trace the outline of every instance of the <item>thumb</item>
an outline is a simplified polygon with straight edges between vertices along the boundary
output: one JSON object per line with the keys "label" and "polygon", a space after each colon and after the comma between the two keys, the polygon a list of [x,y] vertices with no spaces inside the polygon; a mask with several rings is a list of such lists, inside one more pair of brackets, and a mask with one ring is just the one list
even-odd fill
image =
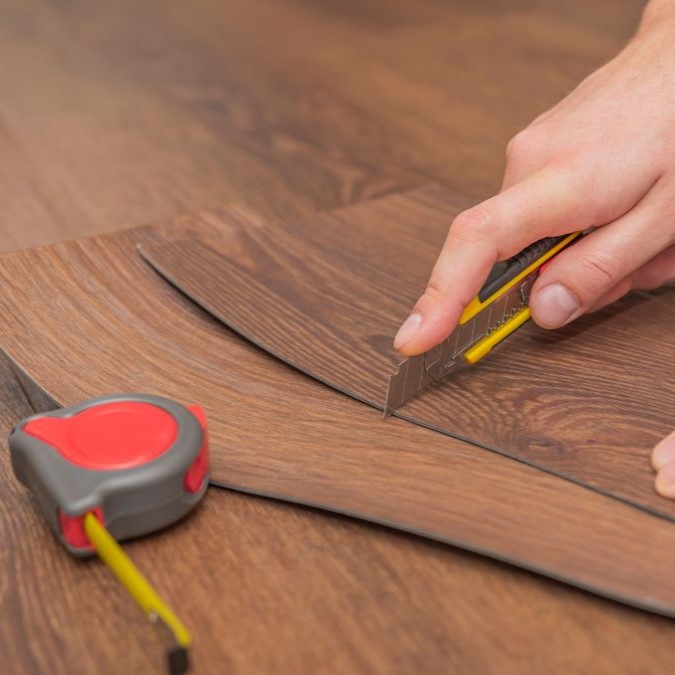
{"label": "thumb", "polygon": [[619,289],[618,297],[630,288],[629,277],[660,253],[675,243],[675,233],[663,224],[673,218],[653,203],[661,198],[653,191],[632,210],[612,223],[596,230],[556,256],[542,273],[534,286],[530,302],[534,320],[543,328],[556,328],[568,323],[582,314],[602,304],[603,298],[612,296],[613,289]]}
{"label": "thumb", "polygon": [[479,291],[495,262],[509,258],[534,241],[544,237],[568,233],[571,227],[582,229],[591,225],[591,213],[583,193],[569,173],[556,169],[542,169],[522,182],[512,186],[496,196],[459,215],[451,225],[448,236],[431,275],[426,291],[417,302],[411,315],[401,327],[393,345],[407,356],[423,353],[443,341],[455,326],[463,310]]}

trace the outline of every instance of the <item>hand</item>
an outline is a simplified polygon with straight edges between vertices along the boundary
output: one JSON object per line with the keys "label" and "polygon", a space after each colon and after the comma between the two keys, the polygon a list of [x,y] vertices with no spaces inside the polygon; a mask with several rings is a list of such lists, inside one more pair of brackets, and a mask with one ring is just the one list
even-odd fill
{"label": "hand", "polygon": [[[464,308],[479,291],[494,263],[510,257],[537,239],[595,227],[595,231],[555,257],[536,282],[530,301],[534,321],[544,328],[555,328],[617,300],[632,289],[650,290],[675,279],[675,0],[651,0],[637,35],[617,57],[586,79],[567,97],[510,141],[501,193],[459,215],[453,222],[426,289],[396,336],[395,347],[405,355],[421,354],[445,339],[453,330]],[[657,473],[656,488],[661,495],[675,499],[675,432],[654,448],[652,462]]]}

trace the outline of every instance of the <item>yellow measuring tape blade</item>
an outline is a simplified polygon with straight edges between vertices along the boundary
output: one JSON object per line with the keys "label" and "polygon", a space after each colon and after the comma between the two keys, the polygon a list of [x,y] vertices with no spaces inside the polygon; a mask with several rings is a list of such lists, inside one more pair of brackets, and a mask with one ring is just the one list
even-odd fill
{"label": "yellow measuring tape blade", "polygon": [[88,513],[84,518],[84,529],[87,536],[99,556],[127,590],[146,615],[159,617],[172,632],[178,645],[184,648],[188,648],[192,641],[189,631],[172,611],[161,599],[144,576],[125,553],[117,542],[93,513]]}

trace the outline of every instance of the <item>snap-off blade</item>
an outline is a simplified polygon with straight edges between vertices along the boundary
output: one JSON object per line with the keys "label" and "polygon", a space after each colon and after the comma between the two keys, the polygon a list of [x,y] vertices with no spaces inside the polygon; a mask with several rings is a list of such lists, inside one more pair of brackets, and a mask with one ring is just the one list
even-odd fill
{"label": "snap-off blade", "polygon": [[447,339],[427,352],[404,360],[398,367],[397,371],[390,376],[384,410],[386,416],[403,405],[422,391],[443,380],[466,364],[464,354],[471,348],[487,337],[525,307],[528,303],[531,290],[537,275],[536,271],[515,285],[499,299],[486,307],[472,319],[464,324],[459,325]]}

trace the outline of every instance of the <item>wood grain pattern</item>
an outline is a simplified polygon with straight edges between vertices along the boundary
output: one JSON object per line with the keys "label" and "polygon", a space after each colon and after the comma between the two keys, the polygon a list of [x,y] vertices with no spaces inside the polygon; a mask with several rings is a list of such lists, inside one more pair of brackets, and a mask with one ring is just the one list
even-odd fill
{"label": "wood grain pattern", "polygon": [[[592,669],[594,673],[641,672],[667,673],[675,667],[672,642],[675,631],[672,621],[620,606],[530,574],[424,540],[331,515],[215,489],[188,521],[159,535],[126,545],[131,555],[194,630],[194,673],[313,673],[391,673],[432,672],[532,674]],[[9,473],[6,453],[0,455],[3,497],[0,608],[7,619],[0,622],[3,673],[71,675],[145,673],[163,675],[161,636],[143,621],[135,605],[120,592],[102,564],[80,562],[64,554]],[[3,399],[2,431],[5,435],[17,417],[30,412]],[[3,394],[17,399],[17,392],[3,389]]]}
{"label": "wood grain pattern", "polygon": [[[159,0],[86,3],[76,0],[4,0],[0,5],[0,141],[1,251],[25,247],[176,215],[200,207],[241,200],[269,216],[282,218],[342,204],[431,178],[463,181],[463,189],[485,194],[499,185],[504,141],[618,49],[634,26],[643,1],[534,0],[310,2],[303,0],[169,3]],[[232,673],[451,671],[465,673],[673,672],[672,623],[613,604],[493,562],[380,528],[224,491],[215,491],[194,517],[163,535],[133,543],[131,554],[197,630],[196,672]],[[97,564],[80,568],[54,544],[8,470],[6,453],[0,453],[0,649],[3,673],[160,673],[159,639]],[[0,434],[30,411],[9,370],[0,366]]]}
{"label": "wood grain pattern", "polygon": [[[193,0],[189,3],[148,0],[90,4],[76,0],[3,0],[0,9],[0,89],[4,95],[0,120],[0,194],[4,210],[1,248],[8,250],[174,216],[200,208],[242,201],[267,216],[284,218],[341,205],[429,180],[461,181],[463,189],[483,196],[499,186],[506,140],[618,50],[635,27],[644,0],[621,1],[489,0],[471,1],[401,0],[350,2],[291,0]],[[21,78],[12,64],[21,63]]]}
{"label": "wood grain pattern", "polygon": [[[385,673],[442,672],[518,673],[563,672],[585,668],[609,675],[619,670],[665,672],[675,669],[675,655],[670,647],[675,631],[672,621],[622,607],[531,574],[419,538],[344,518],[214,488],[197,511],[177,527],[126,545],[127,550],[194,631],[194,673],[315,673]],[[0,640],[4,674],[70,675],[148,673],[164,674],[162,633],[151,629],[102,564],[75,560],[54,540],[22,487],[12,477],[8,453],[1,452],[0,461],[3,507],[0,516]],[[31,414],[3,359],[0,363],[0,433],[5,438],[18,418]]]}
{"label": "wood grain pattern", "polygon": [[[156,267],[230,326],[276,356],[318,379],[380,408],[385,398],[387,377],[400,358],[393,354],[392,335],[422,289],[451,219],[463,201],[454,191],[432,186],[287,224],[254,225],[244,216],[233,220],[230,213],[210,219],[211,224],[227,223],[221,236],[207,231],[146,254]],[[675,316],[674,291],[657,296],[629,297],[612,307],[582,319],[560,331],[546,332],[529,323],[485,360],[411,402],[400,411],[400,416],[514,457],[673,519],[675,503],[655,495],[649,453],[655,442],[672,430],[675,406],[675,364],[668,339]]]}
{"label": "wood grain pattern", "polygon": [[[671,524],[596,493],[491,452],[399,420],[383,422],[376,411],[338,394],[270,357],[210,319],[169,286],[134,251],[139,243],[146,249],[200,227],[200,220],[186,219],[176,227],[148,228],[3,256],[0,260],[0,279],[5,289],[0,308],[11,320],[0,326],[0,341],[9,357],[55,400],[67,404],[109,391],[140,390],[203,404],[209,418],[213,450],[213,478],[219,484],[351,514],[432,536],[658,612],[675,615],[675,584],[670,573],[675,552],[675,529]],[[606,550],[613,550],[613,566],[606,565]]]}

